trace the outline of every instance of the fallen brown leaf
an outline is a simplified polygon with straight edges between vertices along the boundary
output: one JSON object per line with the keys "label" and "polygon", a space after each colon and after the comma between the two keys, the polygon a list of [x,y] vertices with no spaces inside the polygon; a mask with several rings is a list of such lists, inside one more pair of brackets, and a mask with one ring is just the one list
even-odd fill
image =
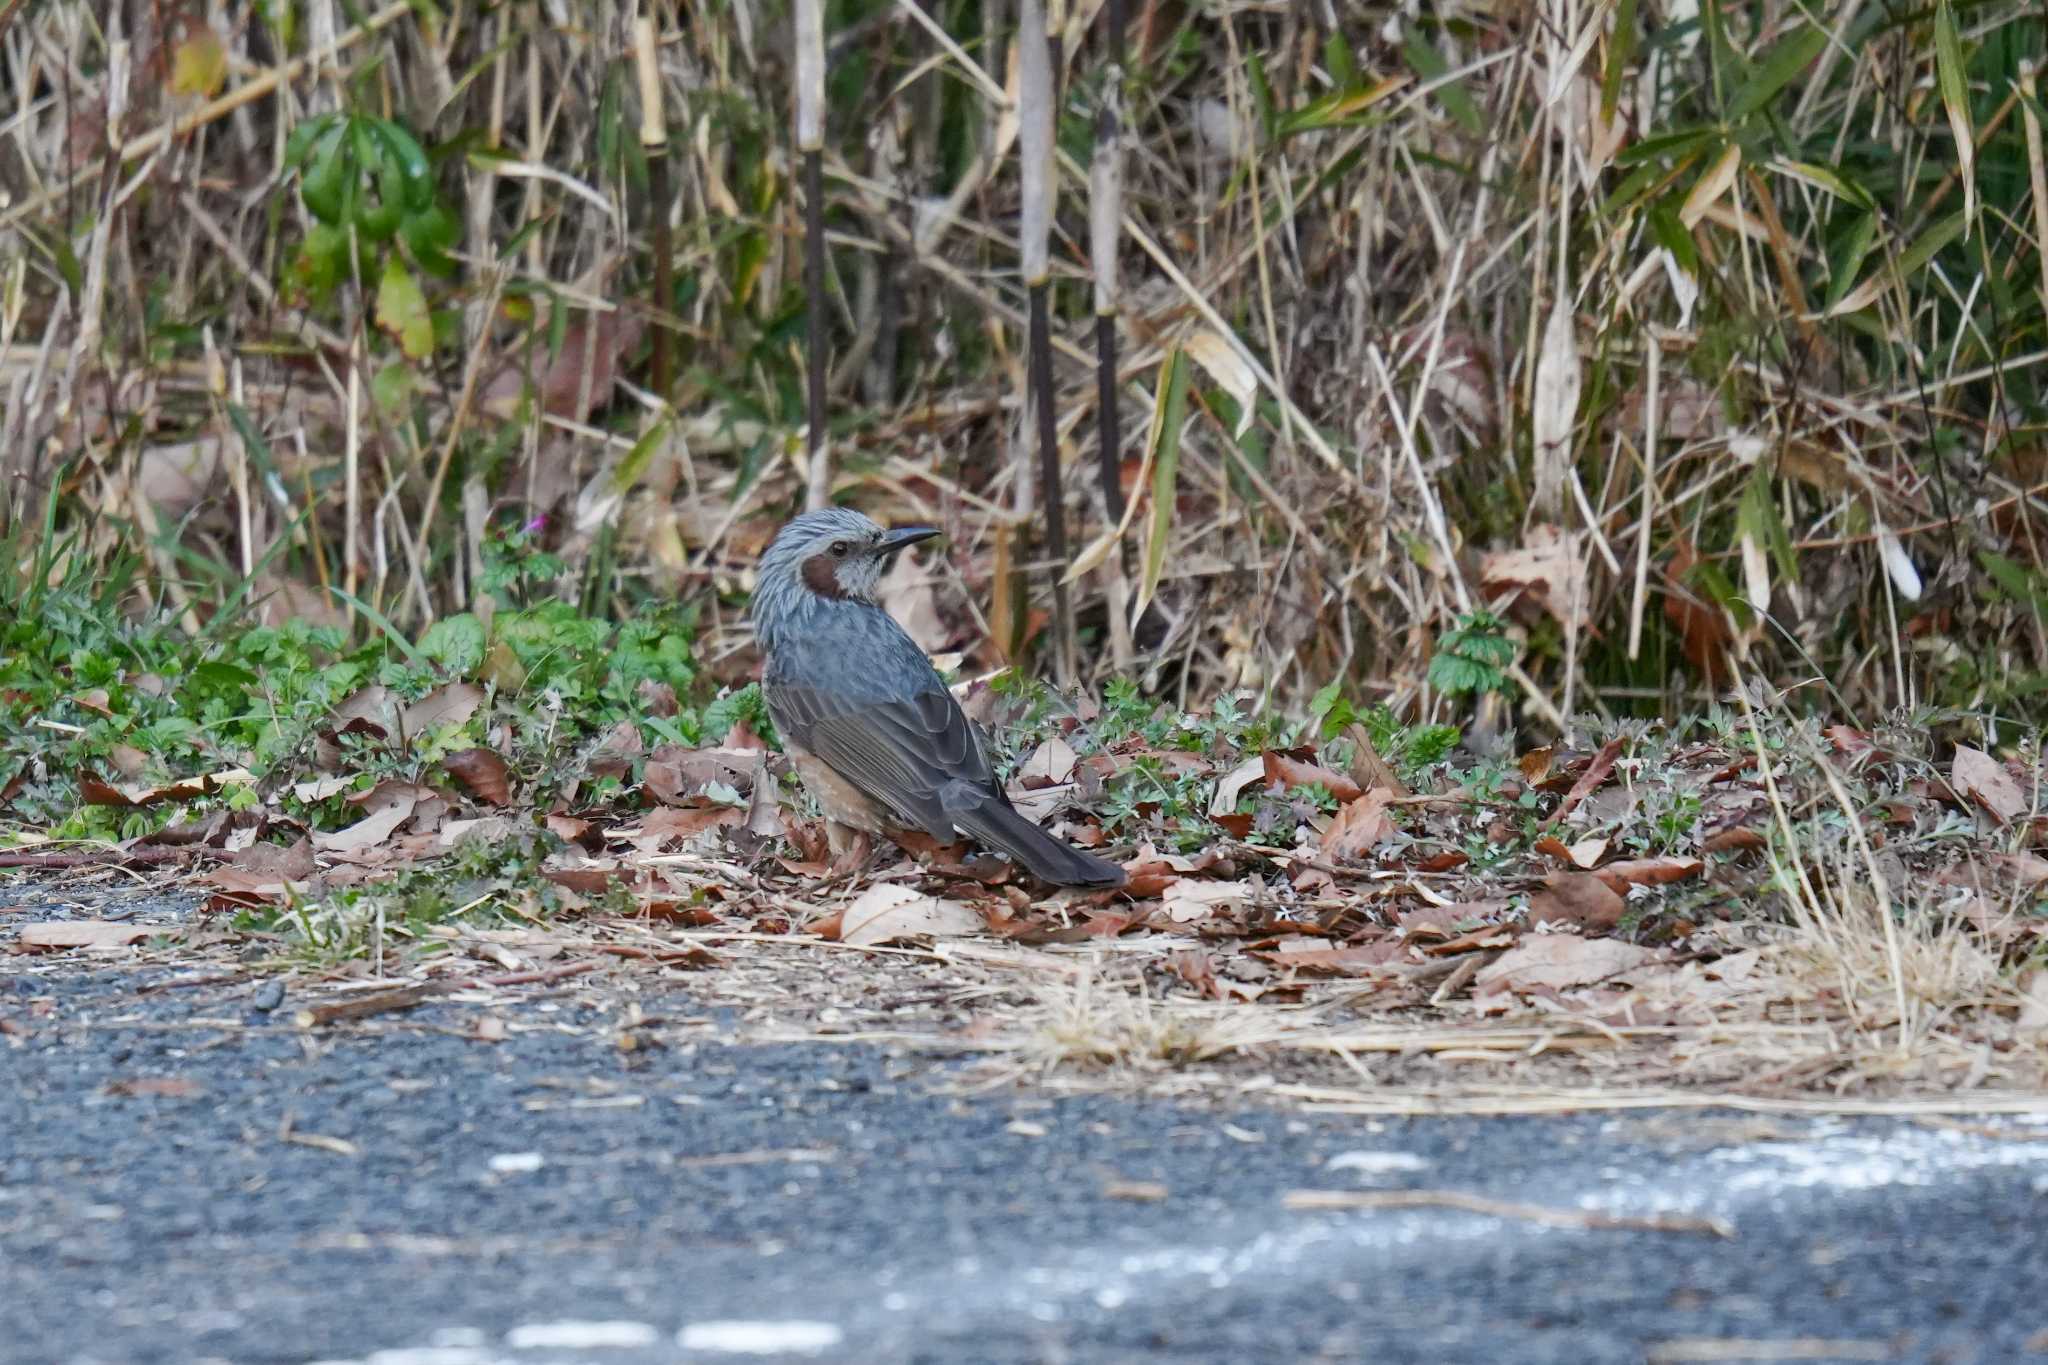
{"label": "fallen brown leaf", "polygon": [[486,695],[484,688],[473,683],[457,682],[445,684],[432,690],[424,697],[404,709],[402,721],[404,731],[407,736],[421,735],[443,726],[461,726],[481,707]]}
{"label": "fallen brown leaf", "polygon": [[236,768],[154,787],[139,785],[116,787],[88,774],[82,774],[78,780],[80,795],[87,803],[123,807],[141,807],[161,802],[191,800],[214,794],[231,785],[246,785],[256,780],[248,770]]}
{"label": "fallen brown leaf", "polygon": [[1342,806],[1321,837],[1320,847],[1329,859],[1339,862],[1362,860],[1394,833],[1393,823],[1387,812],[1387,802],[1391,794],[1386,788],[1374,788]]}
{"label": "fallen brown leaf", "polygon": [[743,795],[750,792],[758,756],[755,751],[738,748],[713,748],[689,749],[679,745],[663,744],[649,752],[643,771],[643,785],[656,799],[669,804],[679,804],[687,798],[701,794],[712,782],[720,783]]}
{"label": "fallen brown leaf", "polygon": [[627,839],[644,852],[654,852],[672,843],[679,843],[713,828],[743,825],[746,819],[746,812],[739,808],[723,805],[704,804],[682,807],[661,806],[647,811],[637,829],[619,829],[612,832],[615,837]]}
{"label": "fallen brown leaf", "polygon": [[1133,1202],[1160,1202],[1169,1198],[1169,1188],[1163,1183],[1151,1181],[1134,1181],[1112,1180],[1105,1183],[1102,1195],[1108,1199]]}
{"label": "fallen brown leaf", "polygon": [[1162,905],[1167,915],[1177,923],[1192,923],[1207,920],[1219,913],[1242,908],[1254,899],[1259,889],[1255,883],[1206,880],[1182,877],[1166,887],[1162,896]]}
{"label": "fallen brown leaf", "polygon": [[1604,981],[1658,959],[1655,951],[1611,938],[1586,938],[1575,934],[1553,933],[1526,935],[1518,945],[1479,971],[1474,981],[1476,996],[1549,988],[1559,990]]}
{"label": "fallen brown leaf", "polygon": [[952,937],[973,933],[981,929],[984,921],[973,909],[960,901],[924,895],[894,882],[873,885],[840,913],[838,941],[855,946],[873,946],[905,938]]}
{"label": "fallen brown leaf", "polygon": [[511,804],[510,770],[503,757],[491,749],[474,747],[447,754],[442,761],[443,767],[481,800],[491,805],[503,807]]}
{"label": "fallen brown leaf", "polygon": [[1267,750],[1261,757],[1263,778],[1267,784],[1281,783],[1289,787],[1320,785],[1340,802],[1352,802],[1363,794],[1355,782],[1348,776],[1284,751]]}
{"label": "fallen brown leaf", "polygon": [[1535,842],[1533,849],[1569,866],[1582,870],[1592,869],[1605,854],[1611,841],[1605,838],[1587,839],[1568,845],[1554,836],[1547,836]]}
{"label": "fallen brown leaf", "polygon": [[1393,768],[1378,752],[1364,726],[1355,723],[1345,727],[1344,736],[1353,746],[1353,756],[1349,766],[1350,775],[1363,792],[1383,787],[1398,798],[1413,794]]}
{"label": "fallen brown leaf", "polygon": [[1612,930],[1626,911],[1626,901],[1599,875],[1582,872],[1552,874],[1544,879],[1544,888],[1530,897],[1529,924],[1550,924],[1570,926],[1591,932]]}
{"label": "fallen brown leaf", "polygon": [[1618,892],[1624,892],[1628,886],[1663,884],[1700,875],[1704,871],[1705,863],[1697,858],[1673,855],[1654,858],[1618,861],[1599,868],[1593,875]]}
{"label": "fallen brown leaf", "polygon": [[161,931],[151,926],[109,921],[56,921],[27,923],[20,926],[16,943],[19,951],[51,951],[85,947],[122,947],[134,945]]}
{"label": "fallen brown leaf", "polygon": [[1587,585],[1588,554],[1581,544],[1582,537],[1547,524],[1531,526],[1525,547],[1483,555],[1479,572],[1483,588],[1490,596],[1520,590],[1558,622],[1591,631],[1589,608],[1591,603]]}
{"label": "fallen brown leaf", "polygon": [[1958,793],[1976,802],[2002,824],[2008,824],[2031,808],[2025,792],[2004,763],[1983,751],[1958,744],[1949,781]]}
{"label": "fallen brown leaf", "polygon": [[1391,939],[1336,948],[1309,948],[1255,955],[1277,967],[1304,972],[1345,976],[1367,976],[1376,974],[1407,957],[1407,946],[1399,941]]}
{"label": "fallen brown leaf", "polygon": [[1769,839],[1760,831],[1746,826],[1738,826],[1718,831],[1704,839],[1700,846],[1703,852],[1713,853],[1751,850],[1766,847]]}
{"label": "fallen brown leaf", "polygon": [[354,824],[333,832],[314,832],[311,837],[314,847],[321,851],[349,854],[360,852],[384,842],[412,815],[425,789],[411,783],[387,780],[371,790],[350,798],[351,803],[363,805],[367,813],[364,818]]}
{"label": "fallen brown leaf", "polygon": [[1623,740],[1619,737],[1610,740],[1598,751],[1562,801],[1551,822],[1552,826],[1559,824],[1588,796],[1600,787],[1611,774],[1623,746]]}
{"label": "fallen brown leaf", "polygon": [[1247,759],[1218,779],[1210,802],[1209,813],[1213,819],[1234,814],[1239,799],[1246,786],[1265,780],[1266,764],[1263,756]]}

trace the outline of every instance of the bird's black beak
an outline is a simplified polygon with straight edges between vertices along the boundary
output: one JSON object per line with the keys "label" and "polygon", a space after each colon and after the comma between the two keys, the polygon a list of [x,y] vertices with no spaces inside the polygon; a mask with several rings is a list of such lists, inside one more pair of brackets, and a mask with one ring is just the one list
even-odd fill
{"label": "bird's black beak", "polygon": [[894,529],[886,533],[877,546],[875,553],[882,558],[887,558],[912,545],[940,535],[940,529],[933,527],[907,527]]}

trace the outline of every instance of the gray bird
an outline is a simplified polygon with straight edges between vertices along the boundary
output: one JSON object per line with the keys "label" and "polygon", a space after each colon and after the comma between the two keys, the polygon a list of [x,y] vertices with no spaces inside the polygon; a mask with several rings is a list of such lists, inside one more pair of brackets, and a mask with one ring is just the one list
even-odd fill
{"label": "gray bird", "polygon": [[763,688],[769,711],[803,781],[824,812],[832,852],[842,861],[857,857],[862,835],[918,830],[945,844],[961,833],[1010,856],[1037,877],[1055,885],[1106,888],[1124,883],[1123,869],[1055,840],[1012,807],[996,778],[979,737],[923,651],[876,601],[876,587],[896,553],[939,532],[922,526],[887,531],[858,511],[832,507],[799,516],[780,531],[762,559],[750,612],[765,656]]}

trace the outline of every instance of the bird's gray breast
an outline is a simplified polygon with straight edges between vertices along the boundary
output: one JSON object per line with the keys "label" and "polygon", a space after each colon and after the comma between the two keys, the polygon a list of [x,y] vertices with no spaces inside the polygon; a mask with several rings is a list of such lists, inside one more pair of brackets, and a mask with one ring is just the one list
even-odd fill
{"label": "bird's gray breast", "polygon": [[851,602],[815,601],[806,621],[793,623],[794,628],[782,632],[768,656],[764,679],[771,689],[778,683],[829,689],[857,701],[907,701],[921,693],[945,687],[926,655],[889,615],[876,606]]}

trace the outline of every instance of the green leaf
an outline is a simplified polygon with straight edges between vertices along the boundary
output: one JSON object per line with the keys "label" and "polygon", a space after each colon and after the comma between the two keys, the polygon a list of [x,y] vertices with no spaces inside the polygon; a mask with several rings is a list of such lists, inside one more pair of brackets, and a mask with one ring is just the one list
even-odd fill
{"label": "green leaf", "polygon": [[1789,582],[1799,581],[1797,557],[1772,491],[1772,478],[1769,466],[1760,460],[1753,473],[1738,508],[1737,521],[1739,532],[1748,535],[1768,551],[1782,580]]}
{"label": "green leaf", "polygon": [[1966,211],[1959,211],[1927,229],[1899,258],[1898,269],[1901,278],[1908,278],[1926,265],[1934,255],[1961,236],[1967,224]]}
{"label": "green leaf", "polygon": [[[1452,80],[1436,87],[1431,94],[1467,135],[1478,137],[1485,133],[1485,121],[1462,80]],[[1436,81],[1451,72],[1450,63],[1425,39],[1417,28],[1409,26],[1404,45],[1404,54],[1409,65],[1424,82]]]}
{"label": "green leaf", "polygon": [[432,353],[434,336],[431,316],[421,287],[396,253],[387,258],[377,296],[376,323],[397,337],[404,354],[415,360],[422,360]]}
{"label": "green leaf", "polygon": [[1616,165],[1626,167],[1695,152],[1720,139],[1722,135],[1719,129],[1709,126],[1701,126],[1649,138],[1624,148],[1616,154]]}
{"label": "green leaf", "polygon": [[389,240],[399,227],[405,211],[404,174],[388,144],[378,135],[374,124],[368,120],[352,120],[350,126],[351,142],[359,174],[371,176],[376,188],[374,200],[361,184],[355,184],[350,215],[359,237],[368,242],[379,243]]}
{"label": "green leaf", "polygon": [[313,300],[324,299],[338,285],[349,277],[348,258],[349,239],[345,229],[317,221],[308,232],[292,265],[292,274],[300,289]]}
{"label": "green leaf", "polygon": [[1607,63],[1603,71],[1600,122],[1606,125],[1613,122],[1622,80],[1633,58],[1638,37],[1637,0],[1619,0],[1614,27],[1613,39],[1609,48]]}
{"label": "green leaf", "polygon": [[206,98],[213,96],[225,82],[227,71],[227,52],[218,34],[210,25],[202,24],[174,50],[169,84],[172,92]]}
{"label": "green leaf", "polygon": [[190,682],[203,685],[209,689],[223,691],[257,687],[261,680],[256,674],[220,660],[207,660],[192,666],[187,676]]}
{"label": "green leaf", "polygon": [[1324,64],[1334,86],[1339,89],[1352,89],[1360,84],[1359,74],[1351,47],[1341,29],[1332,30],[1324,45]]}
{"label": "green leaf", "polygon": [[1651,205],[1648,214],[1648,223],[1653,237],[1659,245],[1670,251],[1674,259],[1686,273],[1697,279],[1701,274],[1697,243],[1692,234],[1685,230],[1676,212],[1665,201]]}
{"label": "green leaf", "polygon": [[346,123],[338,118],[322,127],[317,139],[308,149],[309,165],[300,177],[300,190],[309,213],[321,224],[336,228],[343,223],[345,190],[357,171],[346,150],[349,144]]}
{"label": "green leaf", "polygon": [[1493,691],[1506,685],[1506,669],[1513,660],[1517,646],[1504,635],[1505,624],[1489,611],[1479,610],[1463,615],[1456,626],[1442,635],[1428,672],[1430,685],[1450,696]]}
{"label": "green leaf", "polygon": [[1334,738],[1358,719],[1357,713],[1341,692],[1342,679],[1334,679],[1311,698],[1309,707],[1311,714],[1319,720],[1319,733],[1325,741]]}
{"label": "green leaf", "polygon": [[480,619],[469,613],[460,613],[439,619],[423,633],[418,645],[419,653],[443,665],[450,673],[459,677],[469,675],[481,664],[486,646],[486,632]]}
{"label": "green leaf", "polygon": [[436,200],[434,175],[431,163],[424,149],[408,130],[392,120],[379,118],[373,121],[374,130],[389,152],[390,159],[401,175],[404,206],[413,213],[423,213],[434,205]]}
{"label": "green leaf", "polygon": [[1977,200],[1975,176],[1975,137],[1970,113],[1965,67],[1958,27],[1950,0],[1937,0],[1934,23],[1937,85],[1954,140],[1958,173],[1966,192],[1965,220],[1974,219]]}
{"label": "green leaf", "polygon": [[609,491],[618,497],[629,493],[644,475],[655,453],[667,438],[671,420],[663,418],[652,425],[611,472],[608,479]]}
{"label": "green leaf", "polygon": [[1276,108],[1273,94],[1261,55],[1255,49],[1247,54],[1247,71],[1249,83],[1265,140],[1270,141],[1276,136],[1277,130]]}
{"label": "green leaf", "polygon": [[1875,211],[1877,206],[1873,196],[1860,185],[1844,176],[1834,168],[1814,163],[1776,159],[1767,164],[1768,169],[1811,185],[1867,211]]}
{"label": "green leaf", "polygon": [[364,601],[340,587],[329,584],[328,590],[336,597],[360,613],[377,628],[390,644],[415,665],[426,667],[432,663],[388,618]]}
{"label": "green leaf", "polygon": [[1874,212],[1864,212],[1856,215],[1839,237],[1828,254],[1829,277],[1822,312],[1831,312],[1852,286],[1875,239],[1878,219]]}
{"label": "green leaf", "polygon": [[401,221],[399,232],[401,239],[423,269],[445,278],[454,275],[457,267],[447,251],[461,236],[461,226],[452,213],[436,201],[425,212],[409,213]]}
{"label": "green leaf", "polygon": [[413,397],[415,369],[407,363],[395,360],[378,370],[372,378],[371,387],[372,398],[379,410],[394,416],[403,412]]}
{"label": "green leaf", "polygon": [[1804,71],[1828,44],[1827,31],[1815,25],[1805,25],[1797,32],[1780,41],[1752,71],[1748,78],[1731,98],[1726,117],[1730,124],[1739,123],[1761,110],[1787,85]]}
{"label": "green leaf", "polygon": [[705,708],[701,722],[703,739],[714,742],[721,741],[737,722],[743,719],[758,733],[765,737],[773,734],[772,721],[768,714],[764,698],[757,683],[749,683],[743,687],[716,699]]}
{"label": "green leaf", "polygon": [[1275,120],[1276,141],[1304,132],[1352,125],[1361,122],[1364,111],[1408,84],[1408,77],[1383,78],[1364,89],[1333,91],[1297,109],[1286,112]]}
{"label": "green leaf", "polygon": [[2041,575],[2002,555],[1989,551],[1979,551],[1980,562],[1996,586],[2015,602],[2029,606],[2037,613],[2048,615],[2048,582],[2044,582]]}
{"label": "green leaf", "polygon": [[1458,655],[1447,652],[1440,652],[1432,658],[1428,671],[1428,681],[1432,687],[1448,696],[1457,696],[1490,690],[1490,680],[1485,670]]}
{"label": "green leaf", "polygon": [[336,113],[327,113],[302,121],[294,127],[287,140],[284,158],[285,169],[298,170],[308,161],[316,144],[334,125],[341,116]]}

